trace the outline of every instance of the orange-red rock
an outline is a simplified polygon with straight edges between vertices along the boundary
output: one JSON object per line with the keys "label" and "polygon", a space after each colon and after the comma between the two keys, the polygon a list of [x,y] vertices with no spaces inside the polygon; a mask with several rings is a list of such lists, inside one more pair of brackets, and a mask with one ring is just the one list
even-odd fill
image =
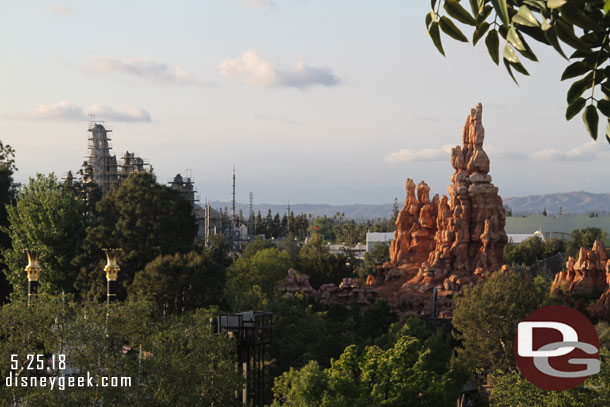
{"label": "orange-red rock", "polygon": [[596,240],[592,248],[588,249],[581,247],[579,252],[578,259],[570,256],[566,263],[566,270],[556,274],[551,287],[551,291],[560,290],[572,294],[590,294],[596,292],[606,291],[608,287],[607,274],[610,273],[610,263],[606,249],[602,241]]}
{"label": "orange-red rock", "polygon": [[506,218],[501,198],[489,175],[490,161],[483,148],[485,133],[482,123],[482,107],[479,103],[469,114],[462,132],[462,145],[451,149],[451,163],[455,171],[451,178],[452,183],[448,188],[449,198],[436,196],[430,202],[428,185],[422,182],[416,186],[412,179],[408,179],[405,186],[407,193],[404,205],[397,218],[395,238],[390,249],[390,262],[384,266],[386,278],[396,274],[397,269],[406,281],[398,293],[394,293],[391,300],[396,308],[410,307],[411,312],[427,314],[431,313],[432,289],[438,288],[438,303],[447,305],[438,309],[446,315],[450,314],[453,302],[450,298],[465,285],[471,283],[489,272],[501,269],[504,265],[503,254],[504,247],[508,240],[504,229]]}

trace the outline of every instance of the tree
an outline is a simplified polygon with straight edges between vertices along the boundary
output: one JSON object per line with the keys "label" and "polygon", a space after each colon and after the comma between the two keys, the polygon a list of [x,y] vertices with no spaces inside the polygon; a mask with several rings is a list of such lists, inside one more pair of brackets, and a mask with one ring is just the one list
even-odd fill
{"label": "tree", "polygon": [[336,256],[330,253],[328,246],[324,242],[321,235],[315,233],[309,242],[302,247],[299,253],[301,269],[300,271],[308,275],[311,283],[314,287],[318,287],[323,284],[330,283],[339,284],[342,279],[350,275],[345,264],[346,260],[345,256]]}
{"label": "tree", "polygon": [[227,278],[227,286],[225,296],[232,309],[242,311],[253,307],[258,308],[264,303],[268,302],[273,296],[277,284],[285,278],[289,269],[293,266],[287,253],[274,248],[267,248],[258,251],[251,257],[241,257],[236,260],[234,264],[229,267]]}
{"label": "tree", "polygon": [[[425,21],[428,32],[436,48],[444,55],[440,31],[457,41],[468,42],[467,38],[453,21],[473,27],[472,41],[474,46],[484,37],[488,51],[493,61],[499,65],[501,55],[503,63],[512,79],[516,82],[514,71],[529,76],[518,55],[537,62],[536,56],[527,42],[525,37],[544,45],[552,47],[570,63],[563,72],[562,80],[580,78],[573,82],[567,94],[566,120],[570,120],[584,108],[583,121],[588,132],[593,139],[598,139],[599,112],[610,121],[610,67],[608,63],[610,56],[610,19],[607,14],[610,7],[610,0],[577,1],[559,0],[540,1],[484,0],[470,1],[470,11],[466,10],[458,0],[431,0],[432,11],[426,15]],[[576,50],[568,57],[562,48],[561,43]],[[606,128],[606,138],[610,143],[610,124]],[[504,39],[503,50],[500,55],[500,38]],[[589,90],[591,95],[583,96],[584,92]],[[595,94],[596,89],[602,93]]]}
{"label": "tree", "polygon": [[608,349],[602,347],[600,352],[601,372],[587,379],[581,386],[565,391],[544,391],[536,387],[528,381],[517,371],[513,369],[508,372],[497,372],[492,376],[493,386],[491,394],[492,406],[497,407],[510,407],[524,405],[538,405],[547,407],[606,407],[610,398],[610,390],[607,385],[610,378],[610,370],[608,363],[610,356]]}
{"label": "tree", "polygon": [[[151,304],[146,301],[129,301],[113,304],[109,307],[93,302],[76,303],[67,298],[43,296],[30,306],[24,301],[14,301],[0,308],[0,356],[2,360],[2,371],[25,376],[34,375],[28,371],[11,370],[11,355],[17,355],[20,368],[26,363],[28,354],[45,355],[45,361],[56,355],[56,368],[41,375],[57,379],[61,376],[58,367],[59,355],[65,355],[66,367],[78,376],[91,375],[94,387],[68,387],[66,381],[64,389],[44,387],[18,387],[0,386],[0,405],[11,405],[37,405],[53,407],[67,406],[96,406],[101,405],[146,407],[164,405],[207,406],[230,406],[243,383],[234,360],[235,343],[226,336],[213,334],[210,324],[211,311],[203,310],[163,319],[157,317]],[[130,378],[130,386],[111,387],[95,386],[104,376]]]}
{"label": "tree", "polygon": [[31,178],[28,184],[17,194],[15,205],[7,207],[9,226],[6,230],[13,245],[2,253],[8,268],[5,273],[16,295],[24,295],[27,291],[27,281],[24,269],[27,263],[24,249],[36,249],[40,251],[40,262],[42,269],[40,277],[40,290],[58,293],[62,291],[74,292],[73,286],[78,270],[72,263],[79,251],[84,235],[84,227],[82,215],[82,203],[76,199],[72,192],[64,188],[53,174],[46,176],[39,174],[35,178]]}
{"label": "tree", "polygon": [[458,355],[472,371],[484,377],[486,373],[500,369],[508,369],[514,366],[514,358],[512,352],[514,335],[518,323],[539,306],[541,300],[537,297],[535,288],[528,276],[511,270],[511,272],[495,272],[485,281],[465,287],[461,295],[456,298],[456,308],[453,315],[452,323],[456,331],[456,339],[461,341],[461,347],[458,351]]}
{"label": "tree", "polygon": [[180,313],[190,310],[220,304],[225,281],[225,268],[215,262],[211,253],[207,252],[200,254],[193,251],[186,254],[178,253],[171,255],[161,255],[148,264],[143,271],[137,272],[129,289],[130,296],[150,298],[163,313]]}
{"label": "tree", "polygon": [[459,366],[451,366],[450,361],[452,351],[449,345],[449,338],[438,333],[424,340],[408,335],[404,330],[391,347],[385,350],[377,346],[369,346],[361,351],[354,345],[348,346],[337,360],[333,359],[329,368],[322,370],[317,362],[312,361],[300,370],[291,369],[275,380],[274,390],[275,400],[273,406],[287,406],[354,407],[377,406],[397,407],[402,406],[453,406],[460,393],[465,378]]}
{"label": "tree", "polygon": [[[96,206],[97,217],[94,225],[88,227],[83,246],[84,251],[79,260],[81,267],[77,282],[77,286],[82,295],[101,295],[105,292],[103,248],[122,248],[118,263],[121,267],[119,278],[125,288],[130,285],[136,272],[143,270],[148,263],[160,255],[189,252],[192,248],[196,234],[196,226],[191,203],[182,197],[178,191],[157,183],[154,175],[149,173],[134,173],[107,194]],[[119,296],[125,296],[123,290]]]}
{"label": "tree", "polygon": [[[0,139],[0,253],[4,250],[10,247],[11,243],[10,236],[2,229],[8,226],[8,222],[7,205],[12,204],[16,193],[16,185],[14,184],[12,176],[17,169],[15,165],[15,150],[9,145],[4,145]],[[0,303],[4,302],[10,292],[10,286],[4,274],[0,272]],[[2,259],[0,257],[0,269],[3,269]]]}
{"label": "tree", "polygon": [[606,235],[605,231],[599,228],[593,227],[589,227],[584,229],[572,231],[571,235],[571,239],[567,245],[567,254],[571,256],[578,256],[578,253],[581,247],[587,248],[591,248],[596,240],[605,240]]}

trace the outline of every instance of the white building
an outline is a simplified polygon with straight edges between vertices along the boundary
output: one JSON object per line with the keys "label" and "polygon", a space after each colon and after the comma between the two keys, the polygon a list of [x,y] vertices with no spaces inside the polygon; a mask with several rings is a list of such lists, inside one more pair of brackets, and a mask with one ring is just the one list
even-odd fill
{"label": "white building", "polygon": [[374,246],[380,243],[390,245],[394,238],[394,232],[367,232],[366,237],[366,251],[368,252],[374,248]]}

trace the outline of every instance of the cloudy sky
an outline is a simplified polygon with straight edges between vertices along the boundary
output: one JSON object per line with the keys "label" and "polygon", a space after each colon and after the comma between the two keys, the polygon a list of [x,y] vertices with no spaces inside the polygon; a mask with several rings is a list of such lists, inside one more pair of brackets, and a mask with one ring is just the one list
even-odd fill
{"label": "cloudy sky", "polygon": [[92,2],[6,2],[0,15],[0,35],[3,52],[0,67],[0,139],[17,149],[18,181],[24,182],[37,172],[62,174],[79,168],[87,151],[87,121],[91,114],[111,127],[115,154],[134,151],[151,162],[160,182],[191,169],[201,199],[230,200],[231,167],[236,166],[238,201],[247,202],[251,190],[257,203],[385,203],[404,198],[404,179],[426,180],[434,193],[445,193],[450,177],[449,150],[460,142],[461,128],[471,106],[483,102],[487,152],[492,161],[491,174],[503,197],[569,191],[609,192],[610,149],[603,136],[596,144],[587,137],[579,116],[568,123],[564,119],[566,84],[559,81],[565,62],[548,50],[535,48],[542,62],[526,64],[533,76],[520,79],[520,88],[488,58],[485,48],[445,41],[446,58],[437,53],[426,34],[424,24],[429,1],[382,0],[240,0],[114,1]]}

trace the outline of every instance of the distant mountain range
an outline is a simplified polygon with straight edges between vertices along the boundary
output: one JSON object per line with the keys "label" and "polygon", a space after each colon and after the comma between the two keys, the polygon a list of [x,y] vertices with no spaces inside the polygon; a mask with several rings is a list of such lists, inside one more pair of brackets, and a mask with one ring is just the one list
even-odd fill
{"label": "distant mountain range", "polygon": [[[560,210],[564,214],[587,214],[594,212],[601,214],[610,214],[610,193],[597,194],[582,191],[578,192],[558,193],[520,197],[510,197],[503,200],[505,206],[511,209],[514,215],[540,214],[545,208],[549,215],[559,214]],[[316,204],[296,204],[289,206],[295,214],[308,213],[315,217],[325,215],[331,217],[338,212],[343,213],[345,218],[360,220],[364,219],[389,218],[393,210],[393,204],[358,204],[338,205]],[[263,204],[254,204],[254,212],[260,211],[264,217],[270,208],[273,214],[278,213],[282,214],[286,213],[288,204]],[[213,201],[209,203],[213,208],[222,209],[227,208],[230,212],[231,202]],[[249,209],[247,204],[236,203],[236,211],[242,210],[246,217]],[[398,200],[401,208],[403,200]]]}
{"label": "distant mountain range", "polygon": [[579,192],[558,193],[539,195],[533,195],[522,197],[513,197],[504,199],[504,205],[512,209],[514,215],[520,214],[541,213],[545,208],[549,215],[562,213],[579,214],[587,214],[593,212],[601,214],[604,213],[610,213],[610,193],[600,193],[600,194],[578,191]]}

